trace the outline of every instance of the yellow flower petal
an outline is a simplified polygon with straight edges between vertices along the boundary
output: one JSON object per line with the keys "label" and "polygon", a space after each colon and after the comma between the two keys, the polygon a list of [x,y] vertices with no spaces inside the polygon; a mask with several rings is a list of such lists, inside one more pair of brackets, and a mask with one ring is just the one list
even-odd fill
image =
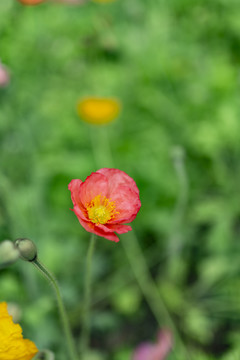
{"label": "yellow flower petal", "polygon": [[112,121],[119,115],[120,109],[120,105],[119,101],[113,98],[105,98],[89,97],[80,100],[77,105],[77,110],[80,117],[85,121],[89,123],[94,124],[100,125],[108,123]]}
{"label": "yellow flower petal", "polygon": [[23,339],[21,326],[13,323],[12,318],[8,313],[7,308],[7,303],[3,301],[0,305],[0,360],[30,360],[37,354],[38,350],[33,342],[27,339]]}

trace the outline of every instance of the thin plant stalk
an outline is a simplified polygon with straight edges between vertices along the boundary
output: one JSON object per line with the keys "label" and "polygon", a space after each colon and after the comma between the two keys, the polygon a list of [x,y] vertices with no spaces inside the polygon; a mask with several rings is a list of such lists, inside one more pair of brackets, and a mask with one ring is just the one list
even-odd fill
{"label": "thin plant stalk", "polygon": [[94,250],[95,246],[96,238],[95,234],[92,234],[91,237],[86,259],[86,267],[84,283],[84,291],[83,314],[82,322],[81,345],[81,353],[84,359],[88,351],[90,338],[90,317],[91,295],[92,273],[92,262]]}
{"label": "thin plant stalk", "polygon": [[[190,353],[183,342],[176,326],[163,300],[155,283],[150,274],[144,255],[136,237],[133,230],[127,237],[131,237],[131,241],[122,241],[123,246],[136,279],[143,294],[160,328],[164,325],[170,327],[174,333],[175,338],[184,353],[186,360],[190,360],[191,358]],[[93,144],[92,148],[96,162],[99,158],[99,152],[101,149],[101,159],[104,159],[103,164],[97,163],[98,167],[106,167],[110,162],[113,167],[113,158],[111,152],[110,146],[102,146],[103,140],[105,140],[109,144],[108,134],[106,128],[104,128],[105,132],[104,135],[104,139],[99,140],[97,146]],[[178,357],[176,353],[175,354],[178,360]]]}
{"label": "thin plant stalk", "polygon": [[[176,203],[173,216],[172,231],[168,240],[169,248],[170,255],[168,264],[171,272],[171,268],[174,268],[174,264],[179,260],[184,245],[183,241],[183,237],[184,219],[186,213],[188,202],[188,193],[189,191],[188,178],[185,166],[185,157],[184,150],[180,147],[175,147],[172,154],[173,162],[179,184],[179,194]],[[176,243],[178,246],[176,250]]]}
{"label": "thin plant stalk", "polygon": [[113,167],[114,162],[112,156],[110,146],[108,133],[108,129],[104,125],[103,127],[95,128],[97,127],[92,127],[88,130],[90,130],[90,136],[93,152],[94,160],[96,165],[102,164],[103,166],[101,167],[109,167],[109,168]]}
{"label": "thin plant stalk", "polygon": [[57,300],[60,315],[63,327],[63,330],[65,334],[67,347],[68,348],[69,358],[71,360],[78,360],[78,357],[72,335],[68,319],[64,305],[62,299],[59,287],[55,278],[47,268],[36,258],[36,259],[31,262],[44,277],[49,281],[53,288],[54,288]]}
{"label": "thin plant stalk", "polygon": [[[121,242],[123,246],[136,279],[143,294],[160,328],[161,327],[169,327],[173,331],[176,342],[181,348],[184,353],[186,360],[190,360],[191,358],[189,353],[183,342],[176,326],[165,304],[153,279],[151,275],[141,248],[139,244],[136,236],[133,231],[129,234],[125,236],[129,236],[129,241],[125,239]],[[176,358],[178,358],[177,354],[175,353]],[[179,358],[181,359],[181,354]]]}

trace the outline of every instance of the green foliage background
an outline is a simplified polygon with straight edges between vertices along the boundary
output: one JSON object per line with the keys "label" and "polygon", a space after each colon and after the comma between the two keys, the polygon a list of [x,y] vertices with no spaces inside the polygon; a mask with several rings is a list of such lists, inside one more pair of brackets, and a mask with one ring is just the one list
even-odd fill
{"label": "green foliage background", "polygon": [[[239,102],[240,80],[240,4],[238,0],[147,0],[119,0],[109,4],[88,3],[83,6],[67,6],[48,3],[33,7],[25,7],[13,0],[0,1],[0,54],[2,62],[8,66],[11,74],[11,84],[0,92],[0,239],[32,238],[38,246],[40,258],[55,274],[59,281],[76,339],[81,332],[81,311],[84,265],[89,236],[69,209],[72,205],[67,185],[74,178],[85,179],[90,173],[102,167],[116,167],[126,172],[135,179],[140,189],[142,208],[133,224],[134,229],[152,275],[181,335],[189,349],[193,360],[240,360],[240,336],[239,329],[240,307],[240,267],[240,198],[239,194],[240,172],[240,111]],[[121,243],[132,239],[127,235],[122,235],[118,245],[99,237],[94,260],[94,273],[92,343],[96,359],[128,360],[135,346],[143,341],[154,340],[159,327],[139,288]],[[39,348],[51,348],[59,360],[65,359],[63,341],[52,290],[30,265],[21,261],[0,273],[0,300],[18,304],[24,313],[21,321],[25,336],[35,341]],[[76,100],[85,95],[114,96],[122,101],[122,113],[116,121],[105,127],[93,127],[81,121],[76,114]],[[171,354],[170,359],[184,359],[183,355]]]}

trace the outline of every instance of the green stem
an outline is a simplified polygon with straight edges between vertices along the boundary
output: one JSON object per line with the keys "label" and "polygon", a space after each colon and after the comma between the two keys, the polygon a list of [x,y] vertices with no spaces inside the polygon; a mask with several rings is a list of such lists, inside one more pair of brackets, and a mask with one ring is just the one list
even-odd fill
{"label": "green stem", "polygon": [[[176,326],[166,306],[160,295],[159,290],[149,271],[144,255],[136,237],[133,231],[127,236],[130,238],[129,241],[122,241],[123,246],[136,279],[143,294],[152,312],[158,323],[159,327],[162,327],[163,323],[167,326],[171,327],[172,331],[174,332],[174,336],[179,345],[180,346],[186,360],[190,360],[191,358],[188,350],[185,346],[183,342]],[[100,143],[97,150],[93,143],[93,152],[95,156],[96,163],[100,168],[103,164],[105,165],[112,156],[110,147],[109,145],[107,149]],[[106,161],[99,162],[99,154],[100,150],[102,153],[102,158]],[[181,354],[179,355],[175,352],[176,359],[181,358]],[[107,131],[104,132],[105,138],[109,138],[108,137]],[[113,159],[111,163],[113,167]]]}
{"label": "green stem", "polygon": [[172,226],[173,230],[169,240],[170,246],[170,250],[174,250],[171,252],[175,253],[174,247],[177,239],[177,243],[182,243],[182,234],[184,217],[186,212],[188,201],[188,179],[186,170],[185,165],[185,160],[184,149],[180,148],[181,147],[176,147],[173,151],[173,162],[175,169],[177,178],[179,182],[179,193],[178,198],[176,202],[173,219],[173,224]]}
{"label": "green stem", "polygon": [[89,245],[86,260],[86,269],[84,283],[84,298],[83,315],[82,324],[81,345],[81,352],[84,360],[84,358],[87,353],[89,345],[90,331],[90,311],[91,293],[92,271],[92,261],[95,244],[95,234],[92,234]]}
{"label": "green stem", "polygon": [[168,250],[170,255],[167,263],[168,273],[170,276],[170,278],[175,278],[178,274],[178,265],[182,260],[182,254],[183,248],[186,244],[184,241],[184,225],[187,207],[188,205],[188,194],[189,190],[188,179],[187,173],[185,165],[185,156],[184,149],[178,146],[172,150],[173,163],[176,173],[177,179],[179,183],[179,190],[178,195],[173,214],[173,219],[170,236],[168,240]]}
{"label": "green stem", "polygon": [[113,167],[114,162],[112,157],[110,145],[109,143],[108,130],[104,125],[103,127],[95,128],[94,127],[90,128],[90,136],[92,144],[94,160],[97,166],[102,165],[99,167]]}
{"label": "green stem", "polygon": [[122,240],[121,243],[122,243],[130,264],[140,288],[145,297],[152,312],[159,326],[160,327],[165,326],[170,327],[174,334],[174,338],[184,353],[186,359],[190,360],[190,355],[182,340],[180,336],[177,328],[165,304],[160,295],[159,290],[153,280],[151,275],[141,248],[136,237],[133,231],[130,235],[128,233],[129,241]]}
{"label": "green stem", "polygon": [[36,259],[32,261],[33,264],[41,273],[51,284],[53,287],[55,291],[56,296],[60,315],[62,322],[63,328],[66,338],[68,351],[69,353],[69,358],[72,360],[78,360],[78,356],[76,350],[71,332],[69,323],[64,305],[61,296],[60,292],[59,287],[55,278],[40,261],[36,258]]}

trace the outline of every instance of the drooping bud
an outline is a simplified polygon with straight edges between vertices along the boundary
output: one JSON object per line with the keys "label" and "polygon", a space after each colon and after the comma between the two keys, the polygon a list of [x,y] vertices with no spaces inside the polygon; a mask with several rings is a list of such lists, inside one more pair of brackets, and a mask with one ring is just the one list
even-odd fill
{"label": "drooping bud", "polygon": [[22,315],[22,311],[20,307],[17,303],[13,302],[8,302],[7,305],[7,307],[9,315],[11,315],[14,323],[19,323],[21,319]]}
{"label": "drooping bud", "polygon": [[33,241],[29,239],[25,238],[20,238],[16,240],[15,241],[15,245],[19,252],[20,256],[20,258],[26,261],[32,262],[33,261],[37,258],[37,248]]}
{"label": "drooping bud", "polygon": [[39,351],[39,352],[34,358],[34,360],[54,360],[55,358],[54,354],[51,351],[47,350],[41,350],[43,351]]}
{"label": "drooping bud", "polygon": [[4,267],[9,265],[15,262],[19,257],[19,252],[15,247],[13,242],[9,240],[4,240],[4,241],[0,243],[0,268],[4,268]]}

